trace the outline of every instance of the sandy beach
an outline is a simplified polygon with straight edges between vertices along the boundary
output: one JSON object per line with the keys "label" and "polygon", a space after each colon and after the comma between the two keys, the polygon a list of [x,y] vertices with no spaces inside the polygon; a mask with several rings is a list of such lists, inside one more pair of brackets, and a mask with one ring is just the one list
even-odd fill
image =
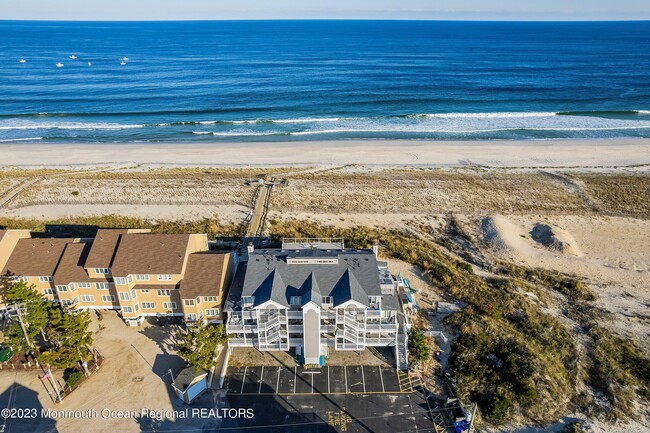
{"label": "sandy beach", "polygon": [[52,168],[85,165],[103,165],[129,163],[138,164],[157,164],[183,166],[222,166],[237,165],[274,166],[359,164],[374,165],[463,166],[479,165],[494,167],[574,167],[639,165],[650,164],[650,139],[612,139],[610,140],[506,141],[452,141],[361,140],[333,141],[283,142],[196,143],[98,144],[50,144],[36,143],[0,144],[0,166],[38,167],[46,166]]}

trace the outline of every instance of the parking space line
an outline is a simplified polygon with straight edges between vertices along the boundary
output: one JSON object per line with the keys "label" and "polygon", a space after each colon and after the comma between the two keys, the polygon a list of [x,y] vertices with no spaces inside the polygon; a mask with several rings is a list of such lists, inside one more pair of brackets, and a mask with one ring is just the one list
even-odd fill
{"label": "parking space line", "polygon": [[365,377],[364,373],[363,364],[361,367],[362,378],[364,394],[366,391]]}
{"label": "parking space line", "polygon": [[243,390],[244,388],[246,375],[247,369],[247,367],[245,367],[244,372],[242,379],[242,384],[240,392],[240,394],[243,394]]}
{"label": "parking space line", "polygon": [[327,368],[328,384],[328,394],[331,393],[331,389],[330,372],[330,367],[328,364]]}
{"label": "parking space line", "polygon": [[385,388],[383,378],[381,365],[379,368],[379,373],[381,381],[382,387],[382,392],[385,392]]}
{"label": "parking space line", "polygon": [[344,366],[345,380],[345,388],[347,394],[349,392],[347,378],[347,370],[346,366]]}
{"label": "parking space line", "polygon": [[278,367],[278,373],[276,385],[276,394],[279,393],[279,384],[281,371],[281,367]]}
{"label": "parking space line", "polygon": [[258,394],[261,393],[261,390],[263,382],[264,366],[262,366],[261,375],[260,373],[259,383]]}
{"label": "parking space line", "polygon": [[293,393],[295,394],[296,389],[297,377],[297,367],[294,367],[294,382]]}

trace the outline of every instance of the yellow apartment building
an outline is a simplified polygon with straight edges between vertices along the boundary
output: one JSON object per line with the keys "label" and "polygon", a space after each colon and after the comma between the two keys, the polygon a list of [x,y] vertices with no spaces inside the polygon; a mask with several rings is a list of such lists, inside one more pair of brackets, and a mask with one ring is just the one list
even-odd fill
{"label": "yellow apartment building", "polygon": [[[147,230],[99,229],[94,239],[42,239],[29,237],[29,230],[22,233],[12,233],[8,241],[0,240],[0,259],[8,256],[2,268],[2,276],[10,281],[21,279],[31,285],[48,300],[57,301],[71,310],[108,309],[118,310],[128,325],[141,325],[147,316],[179,316],[190,322],[221,322],[223,301],[232,279],[236,263],[236,254],[209,252],[206,234],[152,234]],[[5,239],[8,233],[0,232]],[[15,242],[10,239],[20,237]]]}

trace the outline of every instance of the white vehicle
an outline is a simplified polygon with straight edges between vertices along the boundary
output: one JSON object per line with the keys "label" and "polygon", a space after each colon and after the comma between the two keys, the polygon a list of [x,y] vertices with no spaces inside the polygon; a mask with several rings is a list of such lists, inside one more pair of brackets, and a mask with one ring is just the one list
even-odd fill
{"label": "white vehicle", "polygon": [[120,65],[126,65],[126,62],[122,61],[121,63],[120,61]]}
{"label": "white vehicle", "polygon": [[88,62],[88,66],[91,67],[92,65],[92,63],[90,62]]}
{"label": "white vehicle", "polygon": [[77,59],[77,56],[73,54],[74,55],[70,55],[69,58],[72,59]]}
{"label": "white vehicle", "polygon": [[121,60],[124,62],[128,61],[130,59],[127,57],[123,57]]}
{"label": "white vehicle", "polygon": [[56,67],[59,68],[64,67],[64,64],[60,62],[58,62],[57,64],[56,62]]}
{"label": "white vehicle", "polygon": [[24,59],[21,59],[20,58],[19,63],[25,63],[28,62]]}

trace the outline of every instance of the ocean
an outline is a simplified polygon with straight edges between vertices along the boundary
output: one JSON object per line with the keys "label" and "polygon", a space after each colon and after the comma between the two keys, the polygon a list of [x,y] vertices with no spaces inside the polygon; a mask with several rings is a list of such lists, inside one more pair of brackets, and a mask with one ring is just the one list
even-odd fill
{"label": "ocean", "polygon": [[451,140],[522,139],[538,140],[591,138],[650,137],[650,22],[457,22],[435,21],[215,21],[193,22],[60,22],[0,21],[0,142],[188,142],[377,139],[426,139]]}

